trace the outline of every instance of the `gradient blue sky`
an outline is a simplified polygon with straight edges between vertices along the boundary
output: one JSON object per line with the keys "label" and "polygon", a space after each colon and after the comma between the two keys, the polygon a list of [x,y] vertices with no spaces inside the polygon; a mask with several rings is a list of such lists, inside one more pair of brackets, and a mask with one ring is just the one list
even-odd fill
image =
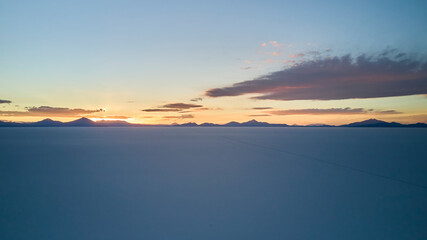
{"label": "gradient blue sky", "polygon": [[[396,49],[400,52],[425,56],[427,48],[427,1],[154,1],[1,1],[0,6],[0,99],[11,100],[12,104],[2,104],[0,110],[10,112],[2,115],[2,119],[15,120],[40,119],[46,116],[31,116],[13,115],[11,111],[26,111],[25,107],[49,106],[54,107],[91,109],[106,108],[107,112],[95,112],[100,116],[127,116],[134,122],[206,121],[221,122],[250,119],[254,114],[251,108],[265,106],[281,109],[343,108],[347,107],[399,111],[407,115],[383,116],[392,120],[415,121],[426,121],[427,101],[424,95],[373,99],[325,101],[291,101],[252,100],[245,96],[218,98],[205,97],[199,104],[210,109],[191,113],[193,119],[184,119],[175,114],[176,118],[162,118],[171,113],[147,113],[140,110],[159,106],[169,103],[188,103],[191,98],[203,96],[206,90],[249,80],[282,69],[284,61],[291,55],[303,52],[332,50],[328,53],[332,56],[367,54],[378,54],[386,49]],[[326,122],[333,123],[368,117],[362,114],[356,116],[319,116],[308,119],[304,116],[265,116],[260,120],[274,122],[305,123]],[[281,44],[279,57],[270,54],[278,50],[271,41]]]}

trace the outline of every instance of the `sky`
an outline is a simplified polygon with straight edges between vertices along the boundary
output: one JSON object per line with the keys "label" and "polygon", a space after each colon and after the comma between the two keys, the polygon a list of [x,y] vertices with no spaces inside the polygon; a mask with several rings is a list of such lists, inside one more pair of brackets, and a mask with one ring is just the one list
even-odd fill
{"label": "sky", "polygon": [[0,120],[13,121],[37,121],[46,118],[63,121],[84,117],[94,120],[124,120],[135,123],[164,124],[191,122],[225,123],[231,121],[247,121],[252,119],[273,123],[302,124],[341,124],[373,118],[404,123],[427,122],[427,1],[192,1],[58,1],[0,1]]}

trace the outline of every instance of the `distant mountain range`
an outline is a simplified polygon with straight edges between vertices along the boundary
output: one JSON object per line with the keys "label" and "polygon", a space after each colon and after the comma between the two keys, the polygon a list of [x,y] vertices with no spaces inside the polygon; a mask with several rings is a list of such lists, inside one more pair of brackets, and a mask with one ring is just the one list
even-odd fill
{"label": "distant mountain range", "polygon": [[241,123],[233,121],[225,124],[221,124],[207,123],[199,124],[192,122],[182,124],[160,125],[138,124],[134,124],[124,121],[107,121],[103,120],[95,122],[87,118],[82,118],[69,122],[63,122],[47,119],[37,122],[16,122],[0,121],[0,127],[153,127],[157,126],[172,127],[408,127],[413,127],[422,128],[427,127],[427,123],[404,124],[393,122],[389,122],[373,119],[337,126],[321,124],[315,124],[303,126],[299,125],[275,124],[253,120]]}

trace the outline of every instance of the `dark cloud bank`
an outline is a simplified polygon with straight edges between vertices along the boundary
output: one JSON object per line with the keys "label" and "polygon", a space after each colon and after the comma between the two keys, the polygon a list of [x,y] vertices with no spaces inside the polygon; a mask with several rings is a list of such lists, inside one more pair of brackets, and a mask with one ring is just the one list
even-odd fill
{"label": "dark cloud bank", "polygon": [[171,104],[166,104],[156,108],[143,109],[142,111],[147,112],[179,112],[183,110],[186,110],[196,108],[200,108],[204,106],[197,104],[175,103],[169,103]]}
{"label": "dark cloud bank", "polygon": [[399,53],[395,50],[388,50],[375,56],[362,55],[354,58],[349,55],[341,57],[331,57],[307,61],[292,67],[263,76],[253,80],[236,83],[231,86],[207,90],[206,95],[212,97],[235,96],[252,93],[260,95],[254,99],[287,100],[332,100],[362,98],[372,98],[427,94],[427,60],[420,60],[403,53]]}
{"label": "dark cloud bank", "polygon": [[10,100],[6,100],[0,99],[0,104],[7,103],[8,103],[8,104],[12,102]]}
{"label": "dark cloud bank", "polygon": [[103,112],[105,110],[101,109],[89,110],[77,108],[77,109],[64,108],[60,107],[41,106],[39,107],[28,107],[27,106],[26,111],[0,111],[0,115],[3,116],[45,116],[68,117],[76,117],[88,114],[99,112]]}

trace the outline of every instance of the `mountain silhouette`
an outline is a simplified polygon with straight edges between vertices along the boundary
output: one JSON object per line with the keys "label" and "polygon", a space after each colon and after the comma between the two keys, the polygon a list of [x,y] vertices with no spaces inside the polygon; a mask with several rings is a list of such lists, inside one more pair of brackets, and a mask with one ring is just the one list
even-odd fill
{"label": "mountain silhouette", "polygon": [[82,118],[69,122],[64,123],[65,126],[80,127],[88,127],[95,126],[95,122],[87,118],[83,117]]}
{"label": "mountain silhouette", "polygon": [[199,126],[206,127],[210,127],[221,126],[219,124],[207,123],[202,123],[204,124],[200,124]]}
{"label": "mountain silhouette", "polygon": [[393,122],[387,122],[375,119],[369,119],[364,121],[352,123],[344,125],[342,125],[340,126],[347,127],[403,127],[404,125],[399,123]]}
{"label": "mountain silhouette", "polygon": [[64,124],[64,123],[59,121],[55,121],[51,119],[48,118],[41,121],[37,122],[36,122],[29,124],[32,126],[42,127],[57,126],[63,126]]}
{"label": "mountain silhouette", "polygon": [[4,121],[0,121],[0,127],[16,127],[20,126],[20,123],[12,122]]}
{"label": "mountain silhouette", "polygon": [[290,126],[286,124],[277,124],[265,122],[259,122],[254,119],[249,121],[240,123],[235,121],[232,121],[225,124],[203,123],[199,125],[198,123],[191,122],[180,124],[175,123],[170,125],[160,124],[149,125],[145,124],[135,124],[120,120],[114,121],[101,120],[96,122],[84,117],[73,121],[67,122],[54,121],[54,120],[48,118],[41,121],[36,122],[24,123],[4,121],[0,121],[0,127],[153,127],[157,126],[168,127],[385,127],[392,128],[396,127],[417,128],[423,128],[427,127],[426,123],[403,124],[395,122],[387,122],[375,119],[370,119],[363,121],[337,126],[322,124],[315,124],[303,126],[299,125],[294,125]]}

